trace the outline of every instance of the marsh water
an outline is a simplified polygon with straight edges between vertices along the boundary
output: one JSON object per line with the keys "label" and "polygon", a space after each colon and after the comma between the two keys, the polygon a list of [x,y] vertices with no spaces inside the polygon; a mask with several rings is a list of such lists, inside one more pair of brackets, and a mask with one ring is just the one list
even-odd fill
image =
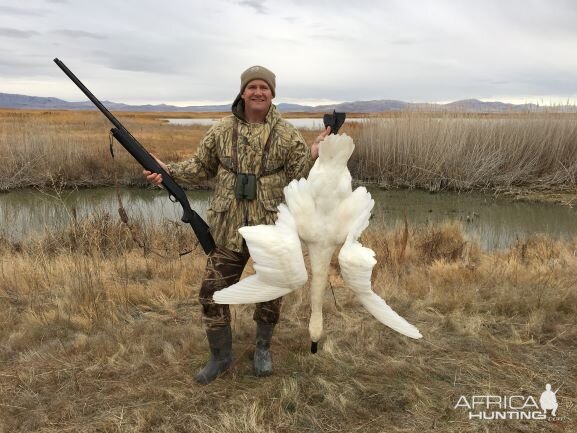
{"label": "marsh water", "polygon": [[[470,236],[479,240],[484,249],[496,249],[503,248],[533,233],[543,233],[555,238],[569,238],[577,235],[577,210],[550,204],[518,202],[476,193],[431,193],[420,191],[387,191],[372,187],[371,191],[375,202],[370,228],[391,229],[403,223],[405,214],[410,226],[441,223],[445,221],[456,221],[462,224],[463,230]],[[116,191],[111,187],[76,191],[52,191],[22,190],[0,194],[0,235],[12,240],[18,240],[37,235],[45,230],[66,226],[71,222],[74,214],[79,218],[93,214],[107,212],[118,219]],[[178,203],[172,203],[164,191],[153,189],[132,189],[122,188],[120,193],[129,217],[153,221],[165,220],[180,221],[181,209]],[[193,208],[205,218],[210,191],[188,191],[187,194]]]}

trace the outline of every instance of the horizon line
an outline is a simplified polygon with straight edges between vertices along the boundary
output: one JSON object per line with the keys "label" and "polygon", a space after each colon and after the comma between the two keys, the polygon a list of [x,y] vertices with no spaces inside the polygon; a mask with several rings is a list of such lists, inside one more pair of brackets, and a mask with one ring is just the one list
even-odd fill
{"label": "horizon line", "polygon": [[[445,105],[469,101],[476,101],[484,103],[498,103],[514,105],[532,105],[540,107],[557,107],[562,106],[569,107],[573,107],[577,105],[577,100],[570,98],[555,98],[549,97],[549,102],[545,103],[543,98],[516,98],[506,97],[502,99],[497,97],[493,98],[479,98],[472,97],[454,100],[444,100],[431,102],[427,101],[421,101],[417,102],[398,99],[385,98],[373,99],[361,99],[340,101],[336,101],[324,99],[316,100],[299,100],[295,98],[280,99],[279,101],[273,101],[274,105],[299,105],[305,107],[311,107],[328,106],[349,103],[362,103],[388,101],[401,102],[399,103],[418,105]],[[133,106],[155,106],[162,105],[171,106],[179,108],[196,107],[204,107],[232,105],[232,100],[227,102],[219,101],[214,102],[208,101],[144,102],[118,102],[105,99],[104,102]],[[90,103],[88,99],[75,101],[65,99],[55,96],[44,96],[30,95],[18,93],[9,93],[0,91],[0,94],[29,97],[34,98],[51,98],[58,99],[67,103]]]}

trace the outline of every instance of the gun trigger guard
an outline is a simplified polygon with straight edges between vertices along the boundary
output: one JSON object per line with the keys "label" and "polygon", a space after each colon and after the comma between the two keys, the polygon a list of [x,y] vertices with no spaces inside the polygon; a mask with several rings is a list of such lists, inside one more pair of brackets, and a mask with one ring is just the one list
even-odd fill
{"label": "gun trigger guard", "polygon": [[169,194],[169,199],[171,202],[176,203],[177,201],[175,197],[173,195]]}

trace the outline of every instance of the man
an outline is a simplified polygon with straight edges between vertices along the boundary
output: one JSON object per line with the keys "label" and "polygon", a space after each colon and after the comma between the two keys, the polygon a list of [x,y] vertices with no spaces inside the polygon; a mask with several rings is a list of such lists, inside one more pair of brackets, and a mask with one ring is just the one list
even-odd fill
{"label": "man", "polygon": [[[240,91],[232,106],[232,115],[225,117],[211,128],[201,142],[196,155],[184,162],[168,164],[160,163],[178,183],[189,184],[216,177],[215,189],[208,211],[208,222],[217,247],[209,256],[199,296],[211,355],[208,362],[194,378],[201,384],[209,383],[229,368],[233,360],[229,305],[214,304],[213,297],[214,292],[238,282],[249,257],[248,249],[238,230],[243,225],[274,224],[278,206],[283,200],[283,189],[291,180],[306,177],[318,153],[318,144],[330,131],[330,127],[321,133],[310,148],[296,128],[282,118],[272,102],[275,95],[276,80],[273,72],[261,66],[252,66],[242,73]],[[278,323],[281,304],[281,298],[256,305],[253,318],[257,322],[254,367],[256,376],[266,376],[272,373],[270,346],[274,326]],[[158,185],[163,181],[161,175],[144,170],[144,175],[152,182]]]}

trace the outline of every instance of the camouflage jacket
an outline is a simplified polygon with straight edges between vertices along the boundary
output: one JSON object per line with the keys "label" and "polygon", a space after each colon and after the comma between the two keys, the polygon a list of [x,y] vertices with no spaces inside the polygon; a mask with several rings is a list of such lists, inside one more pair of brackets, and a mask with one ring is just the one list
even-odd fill
{"label": "camouflage jacket", "polygon": [[[243,237],[237,232],[239,228],[247,225],[274,224],[276,219],[277,207],[283,200],[283,189],[291,180],[306,177],[313,163],[309,147],[297,129],[281,117],[275,106],[271,105],[264,124],[250,124],[244,120],[242,107],[233,106],[233,115],[228,116],[212,126],[200,143],[197,153],[190,159],[177,163],[168,164],[169,172],[177,182],[188,186],[216,176],[215,189],[208,208],[207,217],[211,232],[217,245],[238,252],[242,250]],[[233,165],[233,131],[236,116],[238,126],[237,151],[237,173],[259,174],[263,152],[268,136],[272,135],[263,175],[257,178],[257,195],[255,200],[237,200],[234,193],[236,174]]]}

